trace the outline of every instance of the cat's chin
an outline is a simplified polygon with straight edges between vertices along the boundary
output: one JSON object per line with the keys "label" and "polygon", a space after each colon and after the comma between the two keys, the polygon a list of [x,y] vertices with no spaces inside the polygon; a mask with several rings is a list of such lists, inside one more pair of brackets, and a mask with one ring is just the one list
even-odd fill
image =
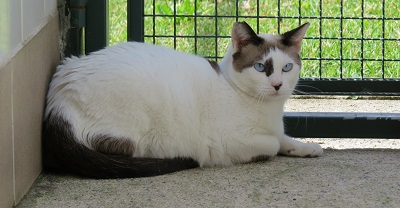
{"label": "cat's chin", "polygon": [[267,96],[266,95],[266,100],[286,100],[291,96],[286,93],[284,93],[277,91],[279,92],[276,92],[272,93]]}
{"label": "cat's chin", "polygon": [[287,100],[290,96],[286,95],[287,94],[274,93],[273,94],[269,94],[262,97],[254,97],[255,100],[267,102],[272,101],[283,101]]}

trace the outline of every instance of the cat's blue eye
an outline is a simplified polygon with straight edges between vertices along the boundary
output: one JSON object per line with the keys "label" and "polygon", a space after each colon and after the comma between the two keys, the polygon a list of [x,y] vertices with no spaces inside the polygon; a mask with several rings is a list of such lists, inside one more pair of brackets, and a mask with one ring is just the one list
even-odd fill
{"label": "cat's blue eye", "polygon": [[289,63],[285,65],[282,69],[282,71],[286,72],[290,72],[288,71],[292,70],[293,64],[291,63]]}
{"label": "cat's blue eye", "polygon": [[262,72],[265,71],[265,66],[261,63],[256,63],[255,62],[254,67],[258,72]]}

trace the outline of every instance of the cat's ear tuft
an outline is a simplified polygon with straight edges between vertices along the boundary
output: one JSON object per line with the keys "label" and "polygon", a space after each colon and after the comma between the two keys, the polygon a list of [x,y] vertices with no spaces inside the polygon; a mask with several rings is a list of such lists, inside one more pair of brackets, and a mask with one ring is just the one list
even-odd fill
{"label": "cat's ear tuft", "polygon": [[294,47],[294,48],[298,54],[299,53],[301,49],[301,44],[306,32],[310,25],[310,23],[305,23],[297,28],[287,32],[281,35],[281,41],[283,45],[290,47]]}
{"label": "cat's ear tuft", "polygon": [[239,51],[240,49],[248,44],[253,44],[258,45],[262,43],[263,39],[257,36],[257,35],[249,25],[245,22],[235,22],[233,26],[232,33],[232,39],[233,47],[235,51]]}

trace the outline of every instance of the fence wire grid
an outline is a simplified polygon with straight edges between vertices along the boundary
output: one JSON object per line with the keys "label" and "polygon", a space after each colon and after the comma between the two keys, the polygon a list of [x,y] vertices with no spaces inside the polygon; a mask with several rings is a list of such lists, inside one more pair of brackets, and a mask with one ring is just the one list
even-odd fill
{"label": "fence wire grid", "polygon": [[[400,77],[400,19],[398,3],[394,1],[376,0],[312,0],[308,1],[274,0],[233,0],[144,0],[144,38],[145,42],[163,45],[185,52],[195,54],[218,61],[223,57],[230,42],[231,27],[235,21],[245,21],[258,33],[279,34],[294,28],[306,22],[310,22],[311,26],[306,35],[302,48],[303,66],[302,77],[323,78],[337,78],[341,79],[354,78],[377,78],[384,79]],[[116,8],[111,5],[111,11],[117,11],[122,4],[114,3]]]}

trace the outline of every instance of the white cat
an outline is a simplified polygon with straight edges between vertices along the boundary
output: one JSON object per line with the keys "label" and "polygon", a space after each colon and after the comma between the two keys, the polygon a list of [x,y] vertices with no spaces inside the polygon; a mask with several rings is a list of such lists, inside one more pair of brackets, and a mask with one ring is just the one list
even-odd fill
{"label": "white cat", "polygon": [[47,169],[72,173],[88,177],[100,178],[143,177],[163,174],[196,167],[223,166],[269,158],[278,154],[303,157],[315,157],[321,155],[323,151],[319,144],[299,142],[284,134],[283,107],[285,102],[293,92],[299,77],[301,68],[300,50],[302,40],[309,26],[309,22],[282,35],[257,35],[244,21],[233,24],[231,46],[220,64],[197,56],[183,53],[164,47],[141,43],[128,42],[109,47],[80,58],[74,57],[66,60],[58,68],[51,82],[47,98],[47,105],[44,117],[44,164]]}

